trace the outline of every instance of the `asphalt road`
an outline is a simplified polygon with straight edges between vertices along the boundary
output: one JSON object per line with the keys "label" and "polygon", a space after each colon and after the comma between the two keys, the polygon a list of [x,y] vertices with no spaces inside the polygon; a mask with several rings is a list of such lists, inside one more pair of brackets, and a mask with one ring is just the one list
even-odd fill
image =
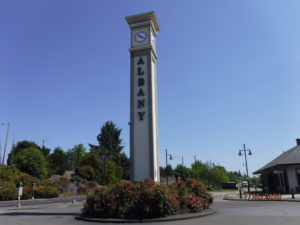
{"label": "asphalt road", "polygon": [[[65,198],[61,198],[43,199],[37,199],[31,200],[33,199],[25,200],[21,200],[21,205],[23,206],[38,205],[43,204],[60,203],[64,203],[73,202],[74,198],[75,197],[63,197]],[[18,205],[18,200],[14,200],[16,201],[0,201],[0,209],[1,211],[1,207],[13,207],[17,205]],[[80,202],[85,200],[86,198],[86,196],[76,196],[75,199],[75,201],[79,201]],[[1,225],[1,221],[0,220],[0,225]]]}
{"label": "asphalt road", "polygon": [[[216,201],[212,207],[217,210],[216,214],[210,216],[181,221],[163,222],[158,222],[154,224],[175,225],[197,225],[201,224],[210,225],[281,225],[299,225],[300,219],[300,202],[278,202],[266,201],[262,202],[258,201]],[[87,225],[96,224],[91,222],[79,221],[73,217],[79,213],[82,206],[81,201],[74,204],[70,203],[53,203],[49,204],[25,206],[20,208],[13,207],[0,207],[0,225]]]}

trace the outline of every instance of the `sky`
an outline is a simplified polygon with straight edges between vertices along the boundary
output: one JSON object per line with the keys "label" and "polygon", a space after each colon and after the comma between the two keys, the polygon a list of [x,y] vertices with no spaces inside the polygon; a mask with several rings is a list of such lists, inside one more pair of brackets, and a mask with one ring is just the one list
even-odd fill
{"label": "sky", "polygon": [[[129,53],[130,41],[130,30],[124,17],[155,10],[161,29],[157,38],[158,111],[160,164],[165,167],[165,149],[174,156],[171,164],[175,166],[180,163],[183,155],[185,165],[189,167],[195,158],[204,162],[210,161],[223,166],[228,170],[245,172],[244,157],[238,157],[238,151],[246,144],[247,149],[251,149],[253,155],[248,157],[249,173],[258,169],[280,154],[296,145],[295,139],[300,137],[300,106],[299,102],[300,64],[300,1],[256,0],[200,0],[177,1],[95,0],[1,0],[0,8],[0,123],[11,122],[7,152],[9,152],[13,141],[31,140],[42,146],[43,139],[46,147],[53,149],[58,146],[66,151],[81,142],[88,149],[88,143],[97,144],[97,136],[102,125],[110,119],[122,130],[122,138],[125,152],[129,155],[129,127],[130,57]],[[0,126],[0,139],[3,152],[7,126]]]}

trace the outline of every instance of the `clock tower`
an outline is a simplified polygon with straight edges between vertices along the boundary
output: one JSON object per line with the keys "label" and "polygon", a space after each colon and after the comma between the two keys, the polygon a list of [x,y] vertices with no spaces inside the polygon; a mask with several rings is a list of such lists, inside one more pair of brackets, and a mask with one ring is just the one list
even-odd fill
{"label": "clock tower", "polygon": [[126,17],[126,20],[131,30],[131,48],[129,49],[130,53],[130,85],[131,89],[130,94],[130,156],[131,178],[132,182],[138,182],[150,177],[156,182],[160,182],[159,165],[158,134],[157,113],[157,86],[156,61],[157,59],[156,46],[155,42],[157,33],[160,29],[159,25],[154,12],[140,14]]}

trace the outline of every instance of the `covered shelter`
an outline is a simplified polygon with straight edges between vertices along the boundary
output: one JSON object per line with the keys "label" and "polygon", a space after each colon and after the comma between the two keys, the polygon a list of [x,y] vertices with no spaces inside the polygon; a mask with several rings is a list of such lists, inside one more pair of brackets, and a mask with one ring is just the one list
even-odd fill
{"label": "covered shelter", "polygon": [[296,193],[300,193],[300,139],[296,139],[297,145],[289,150],[284,152],[280,155],[264,166],[253,173],[254,174],[261,174],[263,184],[263,188],[265,192],[270,193],[279,193],[283,194],[290,193],[292,189]]}

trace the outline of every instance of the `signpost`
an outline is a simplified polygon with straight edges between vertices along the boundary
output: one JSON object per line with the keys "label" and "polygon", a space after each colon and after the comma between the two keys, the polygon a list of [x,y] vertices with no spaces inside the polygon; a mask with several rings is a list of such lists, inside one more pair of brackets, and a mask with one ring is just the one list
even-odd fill
{"label": "signpost", "polygon": [[35,197],[34,196],[35,187],[35,183],[33,183],[32,195],[32,199],[33,201]]}
{"label": "signpost", "polygon": [[23,184],[24,183],[20,182],[18,190],[18,203],[17,207],[21,207],[21,197],[23,194]]}

